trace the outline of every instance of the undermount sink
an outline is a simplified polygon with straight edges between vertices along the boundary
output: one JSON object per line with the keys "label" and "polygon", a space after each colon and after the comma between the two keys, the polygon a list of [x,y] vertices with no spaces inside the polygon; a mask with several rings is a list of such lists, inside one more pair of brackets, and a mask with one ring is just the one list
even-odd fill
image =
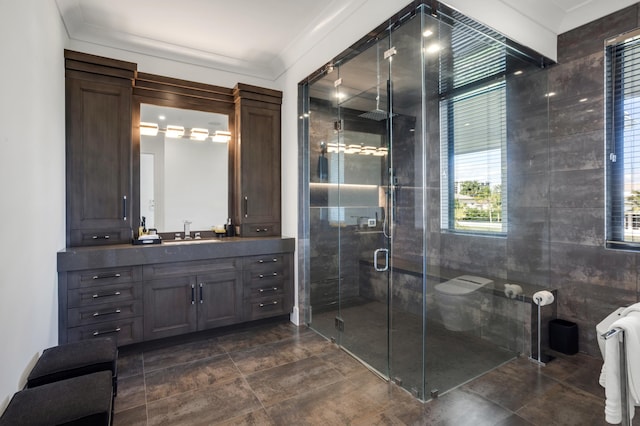
{"label": "undermount sink", "polygon": [[204,239],[173,240],[169,239],[163,239],[163,244],[193,244],[214,243],[221,242],[221,238],[206,238]]}

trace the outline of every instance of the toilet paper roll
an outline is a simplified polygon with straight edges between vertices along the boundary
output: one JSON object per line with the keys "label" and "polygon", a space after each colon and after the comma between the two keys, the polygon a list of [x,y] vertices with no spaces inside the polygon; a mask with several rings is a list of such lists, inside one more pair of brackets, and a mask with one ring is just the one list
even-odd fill
{"label": "toilet paper roll", "polygon": [[523,290],[522,287],[516,284],[505,284],[504,287],[504,292],[505,296],[511,299],[515,299],[518,295],[522,294]]}
{"label": "toilet paper roll", "polygon": [[540,291],[533,294],[532,298],[534,303],[540,306],[545,306],[550,304],[554,302],[554,297],[552,293],[550,291],[544,290],[545,291]]}

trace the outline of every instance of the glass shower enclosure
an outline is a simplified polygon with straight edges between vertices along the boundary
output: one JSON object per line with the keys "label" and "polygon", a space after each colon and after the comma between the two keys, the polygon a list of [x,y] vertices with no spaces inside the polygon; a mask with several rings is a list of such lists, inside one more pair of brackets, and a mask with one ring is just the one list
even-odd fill
{"label": "glass shower enclosure", "polygon": [[[467,381],[511,359],[527,349],[524,340],[525,315],[519,295],[506,296],[508,245],[506,235],[507,175],[503,172],[482,178],[465,176],[469,158],[489,158],[502,170],[507,162],[505,144],[509,120],[504,107],[508,97],[508,68],[537,68],[509,53],[504,41],[483,34],[483,28],[452,11],[432,10],[427,4],[398,15],[403,17],[362,40],[300,85],[302,217],[304,310],[305,322],[315,331],[328,338],[382,376],[426,400]],[[461,202],[479,202],[459,195],[462,182],[454,180],[453,175],[494,188],[492,219],[462,217]],[[453,67],[461,59],[486,54],[500,54],[504,68],[490,78],[480,75],[481,81],[464,93],[459,79],[467,75]],[[498,117],[505,134],[487,131],[488,116]],[[463,140],[464,130],[478,136],[461,148],[453,147],[450,139]],[[465,107],[464,99],[480,100],[475,112]],[[481,72],[478,62],[460,65]],[[487,210],[488,201],[474,211]],[[494,200],[502,189],[500,203]]]}

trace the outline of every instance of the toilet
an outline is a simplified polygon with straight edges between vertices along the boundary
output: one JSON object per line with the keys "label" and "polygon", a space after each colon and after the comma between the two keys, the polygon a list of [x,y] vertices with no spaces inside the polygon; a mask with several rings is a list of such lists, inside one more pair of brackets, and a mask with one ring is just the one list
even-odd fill
{"label": "toilet", "polygon": [[597,340],[603,359],[605,358],[605,339],[601,336],[608,331],[613,323],[621,317],[621,313],[626,307],[621,307],[616,310],[607,316],[606,318],[596,325]]}
{"label": "toilet", "polygon": [[469,331],[485,325],[488,321],[493,305],[493,297],[492,292],[494,285],[492,280],[481,277],[469,275],[463,275],[441,283],[435,286],[435,297],[442,319],[443,324],[446,329],[452,331]]}

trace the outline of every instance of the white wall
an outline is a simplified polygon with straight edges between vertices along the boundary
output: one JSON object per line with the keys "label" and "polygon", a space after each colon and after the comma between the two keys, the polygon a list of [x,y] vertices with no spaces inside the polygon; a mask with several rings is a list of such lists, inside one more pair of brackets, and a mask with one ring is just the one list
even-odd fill
{"label": "white wall", "polygon": [[3,411],[12,395],[23,386],[31,365],[41,350],[57,343],[57,297],[56,252],[64,247],[64,169],[64,71],[63,50],[66,34],[54,2],[41,0],[0,1],[0,56],[2,60],[0,75],[0,267],[2,273],[0,280],[0,410]]}

